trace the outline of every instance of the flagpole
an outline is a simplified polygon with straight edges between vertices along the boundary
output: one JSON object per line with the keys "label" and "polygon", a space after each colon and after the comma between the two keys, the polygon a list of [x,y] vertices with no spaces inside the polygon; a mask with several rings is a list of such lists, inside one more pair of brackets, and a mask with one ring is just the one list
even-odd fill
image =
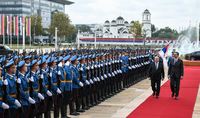
{"label": "flagpole", "polygon": [[9,18],[11,18],[10,21],[10,29],[11,27],[10,32],[11,30],[10,35],[10,47],[12,47],[12,16]]}
{"label": "flagpole", "polygon": [[25,50],[25,24],[23,24],[23,35],[22,33],[23,37],[23,50]]}
{"label": "flagpole", "polygon": [[31,17],[30,19],[30,48],[31,46]]}
{"label": "flagpole", "polygon": [[19,45],[19,35],[17,35],[17,49]]}

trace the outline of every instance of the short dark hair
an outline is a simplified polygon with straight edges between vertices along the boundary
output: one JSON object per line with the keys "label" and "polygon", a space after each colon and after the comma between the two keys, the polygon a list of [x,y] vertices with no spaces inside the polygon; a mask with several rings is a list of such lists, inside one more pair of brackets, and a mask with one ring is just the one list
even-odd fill
{"label": "short dark hair", "polygon": [[179,53],[178,52],[174,52],[174,55],[176,53],[179,57]]}

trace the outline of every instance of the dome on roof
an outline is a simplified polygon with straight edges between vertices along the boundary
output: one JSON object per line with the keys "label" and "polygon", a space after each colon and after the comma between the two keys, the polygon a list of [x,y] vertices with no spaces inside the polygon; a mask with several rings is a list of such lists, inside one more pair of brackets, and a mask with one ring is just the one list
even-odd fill
{"label": "dome on roof", "polygon": [[107,19],[105,22],[106,23],[110,23]]}
{"label": "dome on roof", "polygon": [[134,23],[134,21],[131,21],[131,23]]}
{"label": "dome on roof", "polygon": [[142,13],[150,13],[148,9],[147,9]]}
{"label": "dome on roof", "polygon": [[115,20],[124,20],[124,18],[120,16]]}
{"label": "dome on roof", "polygon": [[128,24],[128,21],[123,22],[126,24]]}
{"label": "dome on roof", "polygon": [[111,23],[116,23],[116,21],[114,20],[112,20]]}

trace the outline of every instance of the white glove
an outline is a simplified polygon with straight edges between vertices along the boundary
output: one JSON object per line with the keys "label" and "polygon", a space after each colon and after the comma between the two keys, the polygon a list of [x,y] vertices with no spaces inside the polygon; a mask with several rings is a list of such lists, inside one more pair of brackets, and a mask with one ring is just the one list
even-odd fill
{"label": "white glove", "polygon": [[82,87],[83,87],[83,83],[81,82],[78,84]]}
{"label": "white glove", "polygon": [[101,67],[103,67],[103,64],[101,64]]}
{"label": "white glove", "polygon": [[38,93],[38,98],[41,98],[39,99],[44,100],[44,98],[42,94],[40,93]]}
{"label": "white glove", "polygon": [[43,74],[41,74],[40,77],[42,80],[44,78]]}
{"label": "white glove", "polygon": [[121,69],[120,71],[119,69],[120,73],[122,73]]}
{"label": "white glove", "polygon": [[122,62],[122,60],[119,61]]}
{"label": "white glove", "polygon": [[52,96],[52,94],[48,89],[46,94],[49,96]]}
{"label": "white glove", "polygon": [[93,84],[93,82],[90,78],[90,83]]}
{"label": "white glove", "polygon": [[69,66],[69,62],[68,60],[65,64],[65,65]]}
{"label": "white glove", "polygon": [[17,100],[15,100],[14,104],[19,107],[21,107],[21,105],[19,101]]}
{"label": "white glove", "polygon": [[100,68],[100,65],[97,66]]}
{"label": "white glove", "polygon": [[90,70],[90,67],[88,65],[87,69]]}
{"label": "white glove", "polygon": [[117,76],[117,72],[115,71],[114,72]]}
{"label": "white glove", "polygon": [[94,77],[94,81],[97,81],[96,77],[95,79]]}
{"label": "white glove", "polygon": [[112,71],[112,76],[116,76],[115,75]]}
{"label": "white glove", "polygon": [[80,71],[83,71],[83,68],[81,66]]}
{"label": "white glove", "polygon": [[117,60],[117,64],[118,63],[121,61]]}
{"label": "white glove", "polygon": [[107,76],[108,75],[104,74],[104,78],[107,78]]}
{"label": "white glove", "polygon": [[114,64],[114,61],[111,62]]}
{"label": "white glove", "polygon": [[57,65],[60,67],[62,67],[62,62],[61,62]]}
{"label": "white glove", "polygon": [[21,84],[21,79],[19,77],[17,80],[18,85],[19,84]]}
{"label": "white glove", "polygon": [[97,68],[97,65],[95,65],[95,68]]}
{"label": "white glove", "polygon": [[29,96],[28,100],[31,104],[35,104],[35,100],[30,97]]}
{"label": "white glove", "polygon": [[59,94],[61,94],[61,90],[58,88],[56,92]]}
{"label": "white glove", "polygon": [[87,79],[85,83],[88,85],[90,85],[89,81]]}
{"label": "white glove", "polygon": [[117,63],[117,60],[115,60],[115,63]]}
{"label": "white glove", "polygon": [[[94,69],[93,65],[91,68],[92,69]],[[95,68],[96,68],[96,67],[95,66]]]}
{"label": "white glove", "polygon": [[108,64],[109,63],[104,64],[107,66]]}
{"label": "white glove", "polygon": [[50,73],[50,77],[52,77],[52,73]]}
{"label": "white glove", "polygon": [[34,81],[33,77],[32,77],[28,79],[32,82],[34,82]]}
{"label": "white glove", "polygon": [[127,68],[132,69],[130,66]]}
{"label": "white glove", "polygon": [[117,73],[120,73],[119,69],[118,71],[117,69]]}
{"label": "white glove", "polygon": [[101,76],[101,80],[104,80],[103,76]]}
{"label": "white glove", "polygon": [[97,77],[97,80],[100,81],[99,77]]}
{"label": "white glove", "polygon": [[110,65],[111,65],[110,61],[109,64]]}
{"label": "white glove", "polygon": [[8,82],[6,78],[3,82],[4,85],[8,85]]}
{"label": "white glove", "polygon": [[4,109],[9,109],[9,105],[8,105],[3,102],[2,101],[2,106],[0,106]]}
{"label": "white glove", "polygon": [[61,73],[62,72],[58,71],[58,75],[61,75]]}
{"label": "white glove", "polygon": [[131,60],[131,58],[128,59]]}
{"label": "white glove", "polygon": [[111,75],[112,74],[108,73],[108,76],[111,77]]}

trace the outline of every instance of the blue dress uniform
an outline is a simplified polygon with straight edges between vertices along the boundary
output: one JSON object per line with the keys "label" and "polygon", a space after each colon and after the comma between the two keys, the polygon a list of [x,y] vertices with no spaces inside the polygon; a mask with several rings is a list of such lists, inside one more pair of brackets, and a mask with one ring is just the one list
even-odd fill
{"label": "blue dress uniform", "polygon": [[70,58],[70,55],[69,55],[65,57],[64,57],[63,61],[66,62],[65,65],[64,64],[63,68],[65,72],[64,77],[65,75],[65,81],[64,92],[63,90],[64,97],[63,104],[61,108],[61,116],[63,117],[67,117],[67,105],[69,104],[71,96],[72,86],[72,71],[70,67],[69,66],[69,62],[67,62]]}
{"label": "blue dress uniform", "polygon": [[[48,67],[47,72],[52,74],[51,80],[52,82],[52,87],[51,85],[52,89],[52,92],[54,100],[54,117],[59,117],[59,107],[61,107],[62,103],[62,99],[64,98],[58,97],[58,93],[56,92],[61,91],[58,87],[58,81],[57,74],[58,74],[55,68],[51,68],[50,66],[50,71]],[[47,60],[47,63],[51,63],[51,64],[55,63],[55,60],[53,56],[51,57]],[[60,75],[59,76],[60,78]]]}
{"label": "blue dress uniform", "polygon": [[[19,116],[21,118],[27,118],[28,116],[28,114],[29,110],[28,112],[29,106],[30,104],[28,100],[30,96],[29,93],[29,81],[27,77],[21,73],[19,71],[18,76],[20,78],[21,82],[20,86],[21,88],[21,97],[22,95],[21,100],[23,108],[23,113],[20,113]],[[21,61],[19,64],[19,68],[21,68],[28,65],[25,64],[25,61]]]}
{"label": "blue dress uniform", "polygon": [[[26,75],[28,79],[29,78],[33,78],[33,84],[32,82],[33,92],[33,96],[35,100],[37,109],[32,109],[32,107],[30,107],[29,117],[31,117],[31,118],[36,116],[37,115],[38,105],[39,107],[40,98],[37,96],[40,94],[39,91],[39,75],[35,72],[32,71],[30,72]],[[38,66],[37,60],[33,60],[33,63],[32,61],[30,66],[34,67],[32,66]]]}
{"label": "blue dress uniform", "polygon": [[126,86],[127,83],[126,83],[128,75],[127,71],[128,73],[128,58],[125,56],[122,57],[123,65],[123,70],[122,68],[123,74],[123,87],[127,87]]}
{"label": "blue dress uniform", "polygon": [[[74,105],[74,104],[75,99],[77,104],[78,98],[78,90],[81,88],[79,84],[81,83],[79,79],[80,79],[79,76],[78,67],[77,69],[76,65],[71,64],[70,67],[72,70],[72,96],[70,104],[70,115],[78,115],[80,114],[76,112]],[[77,56],[76,55],[72,57],[71,60],[72,62],[77,60]],[[82,85],[83,87],[83,84]]]}
{"label": "blue dress uniform", "polygon": [[[19,106],[15,105],[16,99],[17,101],[16,96],[16,78],[14,76],[10,75],[7,73],[6,76],[5,76],[8,82],[7,89],[8,94],[7,97],[7,101],[9,106],[10,112],[10,118],[16,118],[17,116],[17,111],[18,107]],[[6,69],[11,68],[15,68],[14,61],[9,62],[6,66],[5,64]]]}

